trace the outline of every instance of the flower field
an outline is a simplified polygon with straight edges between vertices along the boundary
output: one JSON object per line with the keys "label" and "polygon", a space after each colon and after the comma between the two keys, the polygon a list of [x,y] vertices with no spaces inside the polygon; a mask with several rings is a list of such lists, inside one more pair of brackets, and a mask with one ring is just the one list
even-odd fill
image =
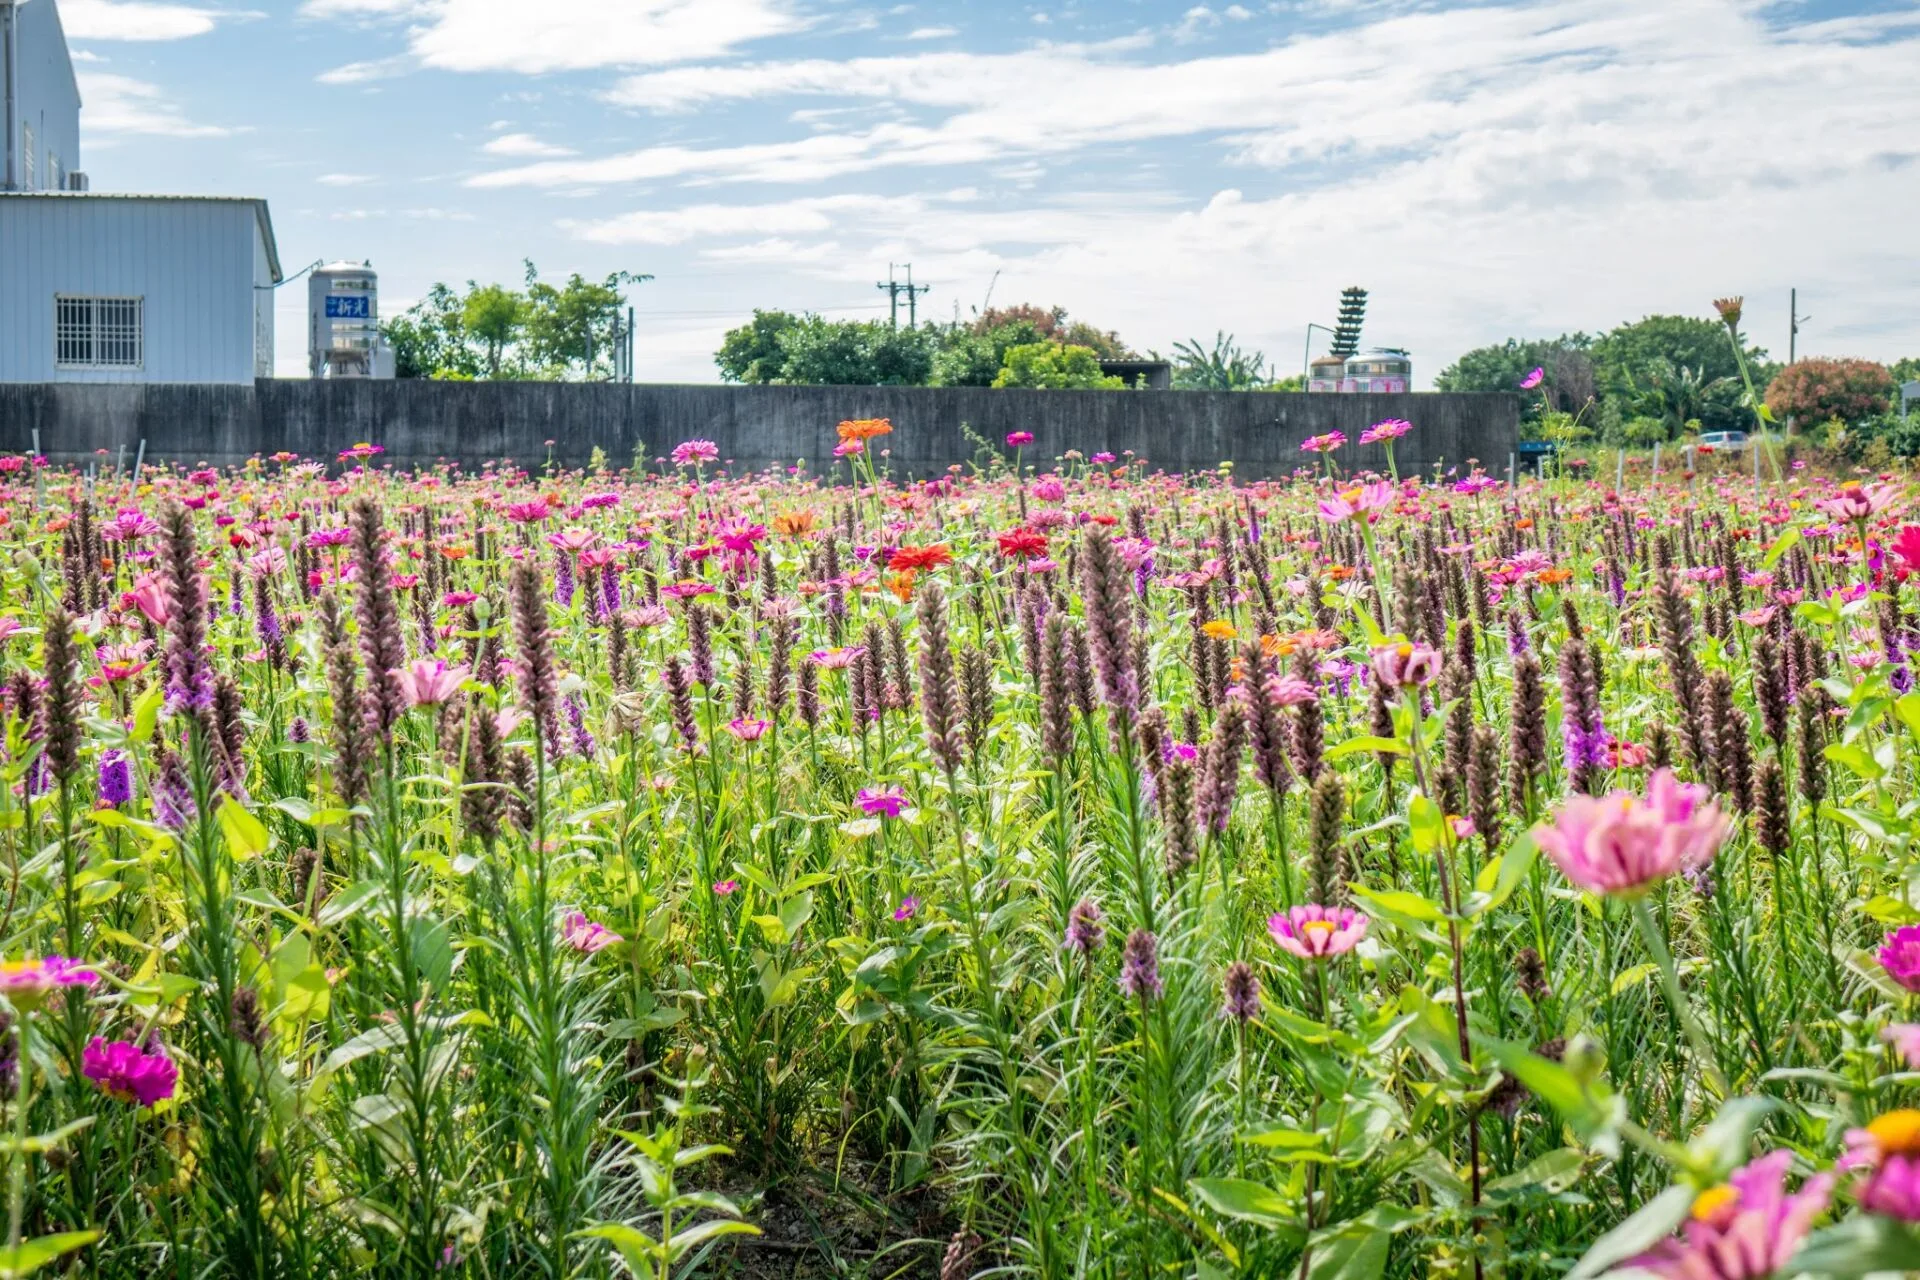
{"label": "flower field", "polygon": [[885,473],[882,420],[843,423],[837,472],[732,476],[703,440],[644,471],[388,471],[370,444],[330,460],[92,475],[0,459],[0,898],[0,1085],[7,1226],[0,1276],[971,1277],[1596,1276],[1623,1269],[1687,1280],[1920,1269],[1920,937],[1912,783],[1920,766],[1916,491],[1894,478],[1678,474],[1613,490],[1607,476],[1508,483],[1476,470],[1350,475],[1338,433],[1312,439],[1290,479],[1176,476],[1014,435],[999,458],[925,482]]}

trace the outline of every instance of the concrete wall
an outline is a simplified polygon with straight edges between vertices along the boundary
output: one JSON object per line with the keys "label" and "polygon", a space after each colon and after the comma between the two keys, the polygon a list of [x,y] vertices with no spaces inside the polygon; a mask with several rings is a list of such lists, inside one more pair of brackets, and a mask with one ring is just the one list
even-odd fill
{"label": "concrete wall", "polygon": [[974,457],[979,436],[999,447],[1007,433],[1025,429],[1037,438],[1026,457],[1047,461],[1067,451],[1133,453],[1169,473],[1206,469],[1230,459],[1242,478],[1283,474],[1318,460],[1298,448],[1306,437],[1339,428],[1351,441],[1339,456],[1344,467],[1385,469],[1384,451],[1351,443],[1374,421],[1397,416],[1415,424],[1395,449],[1401,471],[1478,459],[1490,470],[1503,468],[1518,439],[1518,397],[1505,395],[1328,395],[1208,392],[1092,392],[930,388],[794,387],[264,379],[249,385],[0,385],[0,451],[25,451],[37,427],[42,449],[57,461],[83,463],[101,449],[131,457],[143,437],[150,458],[223,465],[282,450],[328,460],[359,440],[385,445],[389,463],[421,466],[448,459],[469,466],[505,457],[534,466],[551,454],[562,465],[583,466],[598,445],[615,467],[662,456],[684,439],[711,439],[734,471],[806,463],[816,471],[831,465],[836,423],[848,417],[888,417],[896,430],[871,445],[889,450],[895,472],[925,476]]}

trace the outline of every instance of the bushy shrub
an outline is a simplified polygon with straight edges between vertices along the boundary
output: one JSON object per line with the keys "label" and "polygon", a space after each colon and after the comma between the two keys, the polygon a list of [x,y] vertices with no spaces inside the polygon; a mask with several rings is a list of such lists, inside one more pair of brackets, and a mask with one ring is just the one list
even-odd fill
{"label": "bushy shrub", "polygon": [[1772,380],[1764,398],[1776,420],[1793,419],[1803,425],[1836,419],[1852,424],[1887,412],[1896,387],[1886,367],[1871,361],[1848,359],[1807,359],[1786,367]]}

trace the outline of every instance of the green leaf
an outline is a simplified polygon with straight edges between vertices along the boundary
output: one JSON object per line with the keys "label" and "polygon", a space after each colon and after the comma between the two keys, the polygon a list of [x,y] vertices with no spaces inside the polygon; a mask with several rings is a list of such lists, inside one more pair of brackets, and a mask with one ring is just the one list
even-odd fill
{"label": "green leaf", "polygon": [[337,1047],[322,1063],[318,1074],[325,1076],[335,1072],[355,1061],[374,1053],[397,1047],[404,1039],[403,1029],[396,1023],[384,1023],[368,1029]]}
{"label": "green leaf", "polygon": [[1537,859],[1539,850],[1530,833],[1524,832],[1508,844],[1497,863],[1491,863],[1482,872],[1483,877],[1497,867],[1490,889],[1476,884],[1476,893],[1469,896],[1464,914],[1472,919],[1497,908],[1506,901],[1525,879]]}
{"label": "green leaf", "polygon": [[1870,781],[1877,780],[1884,772],[1879,763],[1867,748],[1857,743],[1841,743],[1828,745],[1823,752],[1825,758],[1846,768],[1855,774]]}
{"label": "green leaf", "polygon": [[1631,987],[1639,985],[1658,971],[1658,966],[1650,962],[1639,964],[1624,970],[1616,976],[1611,986],[1611,993],[1616,996]]}
{"label": "green leaf", "polygon": [[657,1243],[636,1229],[621,1224],[605,1223],[576,1232],[577,1237],[603,1239],[612,1244],[634,1276],[649,1276],[658,1273],[654,1261],[659,1251]]}
{"label": "green leaf", "polygon": [[1504,1069],[1518,1079],[1563,1117],[1584,1138],[1606,1124],[1608,1115],[1598,1101],[1563,1064],[1542,1057],[1521,1046],[1496,1041],[1488,1043],[1488,1049]]}
{"label": "green leaf", "polygon": [[1410,834],[1415,852],[1424,855],[1431,855],[1445,839],[1445,817],[1440,807],[1419,791],[1413,791],[1408,800],[1408,818]]}
{"label": "green leaf", "polygon": [[414,965],[424,980],[436,989],[445,989],[450,983],[452,970],[453,954],[447,927],[444,923],[425,917],[416,917],[409,922],[409,932]]}
{"label": "green leaf", "polygon": [[1446,918],[1439,903],[1411,891],[1401,890],[1375,890],[1356,886],[1354,892],[1376,908],[1380,914],[1391,917],[1401,917],[1423,922],[1437,922]]}
{"label": "green leaf", "polygon": [[1561,1148],[1542,1155],[1515,1172],[1488,1182],[1483,1189],[1491,1200],[1513,1199],[1523,1193],[1538,1190],[1552,1195],[1567,1190],[1577,1181],[1587,1158],[1585,1153],[1573,1148]]}
{"label": "green leaf", "polygon": [[676,1263],[690,1250],[709,1241],[732,1235],[760,1235],[760,1229],[750,1224],[730,1219],[712,1219],[700,1223],[685,1232],[676,1232],[670,1241],[668,1256],[670,1262]]}
{"label": "green leaf", "polygon": [[1197,1178],[1187,1184],[1198,1199],[1216,1212],[1235,1219],[1275,1228],[1295,1227],[1297,1223],[1293,1203],[1276,1190],[1249,1180],[1233,1178]]}
{"label": "green leaf", "polygon": [[1695,1192],[1690,1186],[1676,1185],[1670,1187],[1597,1241],[1566,1276],[1566,1280],[1589,1280],[1642,1253],[1667,1236],[1685,1219],[1695,1199]]}
{"label": "green leaf", "polygon": [[1408,747],[1397,739],[1377,736],[1363,736],[1346,740],[1324,751],[1324,759],[1331,761],[1362,752],[1382,753],[1400,755],[1408,754]]}
{"label": "green leaf", "polygon": [[1360,1218],[1315,1236],[1312,1261],[1307,1272],[1308,1280],[1376,1280],[1383,1275],[1391,1242],[1389,1233]]}
{"label": "green leaf", "polygon": [[348,885],[328,900],[318,913],[317,924],[324,930],[353,917],[370,904],[381,891],[381,887],[377,882],[362,881]]}
{"label": "green leaf", "polygon": [[1876,1272],[1912,1272],[1920,1269],[1920,1234],[1911,1226],[1884,1216],[1863,1214],[1808,1236],[1782,1274],[1810,1273],[1832,1277],[1857,1277]]}
{"label": "green leaf", "polygon": [[157,728],[158,717],[164,702],[164,687],[156,683],[134,705],[134,723],[131,737],[135,742],[144,743],[151,740]]}
{"label": "green leaf", "polygon": [[23,1241],[18,1247],[0,1249],[0,1280],[27,1276],[66,1254],[95,1242],[103,1233],[97,1229],[58,1233]]}
{"label": "green leaf", "polygon": [[268,848],[271,837],[266,827],[229,794],[223,793],[216,811],[218,823],[230,854],[237,861],[246,861],[258,856]]}
{"label": "green leaf", "polygon": [[1798,526],[1790,527],[1771,543],[1763,558],[1763,569],[1772,569],[1784,555],[1800,542],[1802,534]]}

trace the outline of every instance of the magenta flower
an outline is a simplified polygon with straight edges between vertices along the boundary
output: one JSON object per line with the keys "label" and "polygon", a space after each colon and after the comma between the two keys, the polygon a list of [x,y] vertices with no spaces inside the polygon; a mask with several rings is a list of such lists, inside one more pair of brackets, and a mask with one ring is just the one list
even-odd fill
{"label": "magenta flower", "polygon": [[54,989],[75,986],[91,986],[99,980],[96,972],[65,957],[54,955],[38,959],[0,962],[0,992],[19,1012],[30,1012],[38,1008]]}
{"label": "magenta flower", "polygon": [[812,651],[807,658],[807,662],[816,667],[826,669],[846,669],[865,654],[866,650],[865,646],[847,646]]}
{"label": "magenta flower", "polygon": [[1544,367],[1536,367],[1523,377],[1518,384],[1521,390],[1530,390],[1538,387],[1544,382]]}
{"label": "magenta flower", "polygon": [[1871,1172],[1853,1194],[1862,1208],[1907,1222],[1920,1222],[1920,1110],[1898,1109],[1882,1114],[1864,1128],[1851,1129],[1845,1134],[1848,1150],[1835,1167],[1841,1171],[1865,1167]]}
{"label": "magenta flower", "polygon": [[568,914],[563,921],[560,940],[582,954],[592,954],[623,941],[623,937],[576,911]]}
{"label": "magenta flower", "polygon": [[1412,425],[1409,421],[1398,419],[1387,419],[1369,426],[1359,437],[1358,444],[1365,445],[1400,438],[1412,430]]}
{"label": "magenta flower", "polygon": [[1437,651],[1422,643],[1403,642],[1373,649],[1370,663],[1374,675],[1385,687],[1393,689],[1416,688],[1430,684],[1439,674],[1441,661]]}
{"label": "magenta flower", "polygon": [[1276,913],[1268,919],[1268,931],[1277,945],[1301,959],[1323,959],[1350,951],[1367,933],[1370,922],[1368,917],[1349,908],[1304,904],[1293,907],[1284,914]]}
{"label": "magenta flower", "polygon": [[1814,505],[1834,520],[1859,521],[1879,513],[1894,503],[1899,493],[1891,484],[1880,483],[1871,485],[1847,484],[1830,496],[1816,499]]}
{"label": "magenta flower", "polygon": [[1354,486],[1336,493],[1332,498],[1320,500],[1318,506],[1323,517],[1337,524],[1360,514],[1370,518],[1372,513],[1387,509],[1394,501],[1395,489],[1391,482],[1380,481],[1372,484]]}
{"label": "magenta flower", "polygon": [[470,674],[469,668],[463,665],[450,665],[442,659],[422,660],[414,661],[393,673],[407,699],[410,706],[434,706],[445,702],[455,694]]}
{"label": "magenta flower", "polygon": [[1624,1265],[1674,1280],[1761,1280],[1783,1269],[1830,1199],[1835,1177],[1827,1172],[1808,1178],[1797,1193],[1788,1194],[1784,1184],[1792,1152],[1778,1149],[1733,1172],[1727,1183],[1704,1190],[1696,1197],[1680,1236],[1667,1239]]}
{"label": "magenta flower", "polygon": [[160,1050],[147,1051],[131,1041],[120,1040],[109,1042],[95,1035],[83,1051],[82,1074],[97,1085],[108,1097],[150,1108],[158,1102],[173,1096],[178,1078],[178,1066]]}
{"label": "magenta flower", "polygon": [[900,905],[893,913],[893,919],[897,922],[905,922],[915,918],[922,901],[916,896],[908,896],[903,899]]}
{"label": "magenta flower", "polygon": [[908,797],[901,787],[890,785],[877,790],[862,787],[857,794],[856,801],[863,812],[888,818],[898,818],[908,806]]}
{"label": "magenta flower", "polygon": [[1035,438],[1031,432],[1025,431],[1013,431],[1006,436],[1006,444],[1010,447],[1020,447],[1032,444]]}
{"label": "magenta flower", "polygon": [[716,882],[711,887],[714,894],[725,897],[732,894],[738,890],[739,885],[737,880],[730,879]]}
{"label": "magenta flower", "polygon": [[[1732,820],[1710,801],[1707,787],[1679,782],[1669,768],[1654,771],[1643,798],[1618,790],[1603,798],[1574,795],[1563,804],[1551,824],[1535,827],[1533,834],[1538,845],[1573,884],[1594,894],[1633,895],[1682,869],[1695,870],[1711,862],[1732,828]],[[1920,947],[1916,947],[1916,965],[1920,967]],[[1912,931],[1920,943],[1920,927]]]}
{"label": "magenta flower", "polygon": [[1267,677],[1262,687],[1263,694],[1271,705],[1283,708],[1317,700],[1318,694],[1313,684],[1293,675],[1275,673]]}
{"label": "magenta flower", "polygon": [[1328,454],[1343,446],[1347,442],[1343,432],[1336,430],[1326,433],[1310,437],[1303,441],[1300,447],[1304,451]]}
{"label": "magenta flower", "polygon": [[538,498],[531,501],[509,504],[506,509],[507,518],[515,523],[528,524],[539,523],[548,519],[551,513],[546,501]]}
{"label": "magenta flower", "polygon": [[1891,931],[1886,937],[1877,957],[1887,973],[1896,983],[1910,991],[1920,992],[1920,925],[1906,925]]}
{"label": "magenta flower", "polygon": [[770,723],[764,719],[736,717],[725,726],[726,731],[740,741],[749,742],[757,741],[766,733]]}
{"label": "magenta flower", "polygon": [[719,451],[716,445],[711,441],[695,439],[683,442],[673,449],[671,455],[673,463],[679,467],[684,467],[717,461],[719,457]]}

